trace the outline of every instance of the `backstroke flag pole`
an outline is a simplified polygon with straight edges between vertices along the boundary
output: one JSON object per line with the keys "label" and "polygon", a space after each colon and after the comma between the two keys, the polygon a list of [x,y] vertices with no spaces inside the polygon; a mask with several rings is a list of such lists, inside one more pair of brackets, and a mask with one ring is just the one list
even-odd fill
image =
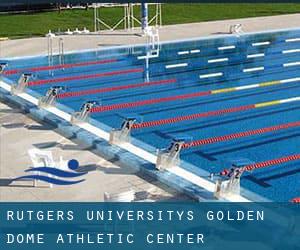
{"label": "backstroke flag pole", "polygon": [[145,31],[147,29],[148,25],[148,3],[141,3],[141,13],[142,27],[142,31]]}

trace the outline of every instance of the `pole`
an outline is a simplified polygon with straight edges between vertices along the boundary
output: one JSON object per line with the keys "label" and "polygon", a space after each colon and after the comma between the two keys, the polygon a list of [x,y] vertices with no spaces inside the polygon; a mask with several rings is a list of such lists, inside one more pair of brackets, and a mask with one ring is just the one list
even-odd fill
{"label": "pole", "polygon": [[97,32],[98,31],[97,26],[97,6],[95,2],[94,5],[94,31]]}
{"label": "pole", "polygon": [[148,3],[142,3],[141,6],[141,13],[142,27],[142,31],[145,31],[148,27]]}

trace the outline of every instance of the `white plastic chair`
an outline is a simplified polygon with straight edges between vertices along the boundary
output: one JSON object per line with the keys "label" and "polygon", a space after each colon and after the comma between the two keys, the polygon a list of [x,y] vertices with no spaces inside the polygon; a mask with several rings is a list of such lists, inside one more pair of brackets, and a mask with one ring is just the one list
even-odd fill
{"label": "white plastic chair", "polygon": [[49,38],[52,38],[56,36],[55,34],[50,31],[52,30],[49,30],[49,31],[45,36]]}
{"label": "white plastic chair", "polygon": [[231,34],[235,34],[240,35],[242,33],[243,33],[242,25],[240,24],[235,24],[230,26],[230,30],[229,30]]}
{"label": "white plastic chair", "polygon": [[83,30],[82,29],[82,34],[89,34],[91,32],[87,29],[86,28],[85,26]]}
{"label": "white plastic chair", "polygon": [[[110,202],[133,202],[135,199],[135,192],[132,190],[131,190],[124,192],[115,194],[111,194],[107,192],[104,193],[104,200],[108,206],[107,209],[111,209],[109,203]],[[105,222],[104,227],[105,230],[107,230],[115,232],[128,230],[130,231],[134,231],[134,221],[122,221],[114,220],[112,224],[110,223]]]}
{"label": "white plastic chair", "polygon": [[73,32],[74,35],[77,35],[82,33],[82,31],[80,31],[77,27]]}
{"label": "white plastic chair", "polygon": [[73,32],[69,29],[68,28],[66,32],[63,33],[66,35],[73,35]]}
{"label": "white plastic chair", "polygon": [[[34,148],[28,150],[28,153],[32,162],[34,168],[41,167],[51,167],[56,168],[56,165],[53,159],[52,152],[50,151],[44,151]],[[34,179],[33,184],[36,188],[37,184],[37,180],[35,180]],[[40,175],[40,172],[36,171],[38,172],[34,172],[38,175]],[[54,184],[50,184],[51,189],[52,188]],[[52,175],[48,174],[49,177]]]}
{"label": "white plastic chair", "polygon": [[121,193],[114,194],[110,194],[106,192],[104,194],[104,201],[107,202],[130,202],[134,201],[135,197],[135,192],[133,190],[129,190],[131,191],[128,191]]}

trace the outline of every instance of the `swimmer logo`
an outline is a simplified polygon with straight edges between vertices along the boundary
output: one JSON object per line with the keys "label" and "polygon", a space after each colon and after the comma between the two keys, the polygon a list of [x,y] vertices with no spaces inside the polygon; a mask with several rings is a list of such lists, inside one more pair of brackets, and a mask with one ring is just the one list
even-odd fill
{"label": "swimmer logo", "polygon": [[[49,175],[47,176],[37,174],[21,176],[14,179],[12,181],[24,180],[25,179],[30,179],[43,181],[51,184],[60,185],[72,185],[80,183],[84,181],[85,181],[85,179],[75,180],[66,180],[61,178],[74,178],[82,176],[86,174],[86,172],[84,173],[79,173],[74,170],[77,170],[79,166],[78,160],[73,159],[68,162],[68,168],[72,171],[67,171],[56,168],[50,167],[40,167],[32,168],[25,170],[26,173],[35,172],[47,174]],[[56,178],[54,177],[60,177],[60,179]]]}

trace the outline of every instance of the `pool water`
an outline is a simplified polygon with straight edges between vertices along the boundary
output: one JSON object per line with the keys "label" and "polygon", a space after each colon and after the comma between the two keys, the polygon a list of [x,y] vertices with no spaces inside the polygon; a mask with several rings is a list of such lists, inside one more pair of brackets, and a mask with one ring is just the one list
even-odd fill
{"label": "pool water", "polygon": [[[64,56],[64,66],[59,66],[59,55],[54,56],[51,66],[46,56],[7,59],[8,65],[3,76],[16,82],[23,72],[32,72],[33,76],[28,88],[43,96],[51,86],[65,86],[65,92],[60,95],[56,102],[67,107],[69,112],[79,111],[82,105],[88,101],[98,101],[99,106],[93,109],[92,118],[112,128],[119,128],[126,116],[134,114],[142,118],[142,122],[145,126],[136,127],[132,132],[133,137],[158,149],[167,148],[174,137],[185,135],[195,140],[206,139],[300,121],[300,29],[248,34],[237,36],[221,36],[183,41],[168,42],[160,45],[159,56],[148,59],[143,58],[149,51],[149,46],[141,45],[101,50],[69,53]],[[298,125],[287,128],[238,138],[184,149],[180,152],[182,160],[208,172],[219,172],[238,159],[247,159],[252,162],[260,162],[300,153],[300,130]],[[293,161],[244,173],[241,180],[242,187],[270,200],[287,201],[300,195],[300,161]],[[221,110],[238,108],[251,105],[250,109],[229,112],[217,113]],[[196,114],[204,114],[192,119],[171,119]],[[161,119],[169,119],[165,124]],[[149,127],[146,122],[152,122]]]}

